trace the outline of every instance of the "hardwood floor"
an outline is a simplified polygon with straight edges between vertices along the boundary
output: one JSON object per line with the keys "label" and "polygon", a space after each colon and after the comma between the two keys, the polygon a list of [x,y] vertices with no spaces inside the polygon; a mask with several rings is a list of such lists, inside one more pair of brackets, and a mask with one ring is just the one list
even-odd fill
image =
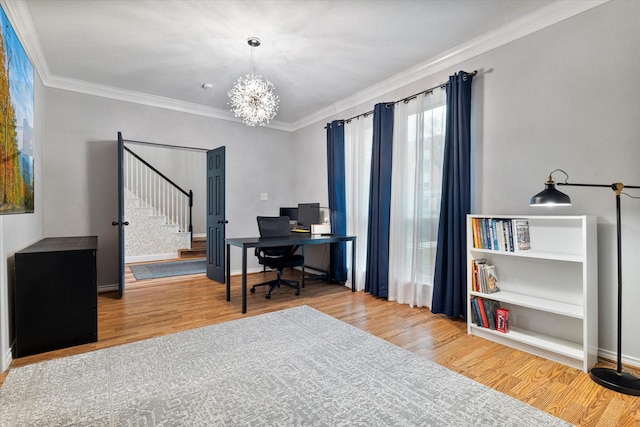
{"label": "hardwood floor", "polygon": [[[428,309],[414,308],[375,298],[362,292],[353,293],[344,286],[332,285],[317,281],[309,281],[299,297],[294,296],[292,290],[284,288],[275,291],[270,301],[264,298],[264,287],[255,294],[248,293],[248,314],[241,314],[240,276],[233,278],[231,302],[225,301],[225,286],[209,280],[201,274],[197,275],[140,281],[127,274],[127,289],[123,299],[118,299],[114,293],[100,294],[98,300],[99,342],[21,358],[13,361],[11,368],[185,330],[306,304],[495,389],[579,426],[640,426],[640,397],[627,396],[603,388],[591,381],[588,375],[578,370],[479,338],[466,335],[466,324],[460,320],[453,320],[441,315],[432,315]],[[272,277],[273,273],[258,273],[249,276],[249,284],[257,283]],[[6,373],[0,375],[0,386],[6,377]]]}

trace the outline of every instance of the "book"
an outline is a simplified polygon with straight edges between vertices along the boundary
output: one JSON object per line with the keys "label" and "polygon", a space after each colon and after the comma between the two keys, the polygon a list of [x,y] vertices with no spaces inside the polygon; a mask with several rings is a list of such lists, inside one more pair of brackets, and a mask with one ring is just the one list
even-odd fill
{"label": "book", "polygon": [[486,265],[484,269],[486,288],[485,293],[492,293],[500,291],[498,278],[495,265]]}
{"label": "book", "polygon": [[478,218],[472,218],[472,226],[473,246],[475,248],[480,248],[479,233]]}
{"label": "book", "polygon": [[491,300],[491,313],[494,324],[497,330],[497,310],[501,308],[500,303],[497,301]]}
{"label": "book", "polygon": [[495,330],[497,329],[497,310],[500,309],[500,304],[498,301],[482,298],[478,301],[483,305],[486,316],[487,324],[483,326],[490,329]]}
{"label": "book", "polygon": [[512,221],[505,221],[505,230],[508,247],[509,252],[514,252],[513,236],[512,225]]}
{"label": "book", "polygon": [[487,319],[487,328],[494,330],[496,329],[495,314],[494,315],[495,310],[493,308],[493,304],[491,304],[495,301],[484,299],[482,301],[486,315]]}
{"label": "book", "polygon": [[474,298],[471,298],[470,303],[470,315],[472,319],[472,323],[478,324],[478,320],[475,308]]}
{"label": "book", "polygon": [[477,277],[475,273],[476,260],[472,260],[471,263],[471,290],[473,291],[477,291],[477,286],[476,277]]}
{"label": "book", "polygon": [[511,240],[509,236],[509,227],[511,227],[511,221],[502,221],[502,229],[504,241],[504,250],[507,252],[513,252],[513,249],[511,244]]}
{"label": "book", "polygon": [[472,286],[473,284],[472,290],[478,292],[482,292],[481,268],[482,265],[486,263],[486,259],[478,259],[473,261],[473,271]]}
{"label": "book", "polygon": [[491,250],[492,249],[491,240],[492,242],[492,237],[490,231],[490,226],[489,219],[485,218],[483,221],[484,236],[483,241],[483,248]]}
{"label": "book", "polygon": [[498,224],[499,221],[496,219],[492,219],[491,221],[492,233],[492,246],[494,250],[501,250],[500,245],[499,231]]}
{"label": "book", "polygon": [[483,299],[481,298],[476,297],[476,302],[477,300],[481,320],[482,320],[483,327],[488,328],[489,328],[489,323],[486,312]]}
{"label": "book", "polygon": [[475,298],[472,298],[472,305],[474,312],[475,310],[476,318],[476,324],[481,327],[484,327],[479,307],[479,302],[477,297],[473,297]]}
{"label": "book", "polygon": [[496,311],[496,330],[504,333],[508,333],[510,329],[509,322],[509,310],[504,308],[498,308]]}
{"label": "book", "polygon": [[514,245],[515,252],[531,250],[531,245],[529,229],[529,224],[528,220],[518,219],[514,219],[513,221]]}

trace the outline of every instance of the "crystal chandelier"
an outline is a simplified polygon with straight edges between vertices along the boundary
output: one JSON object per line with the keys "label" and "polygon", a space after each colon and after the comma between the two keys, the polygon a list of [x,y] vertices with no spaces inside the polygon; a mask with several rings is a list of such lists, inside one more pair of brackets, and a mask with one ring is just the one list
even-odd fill
{"label": "crystal chandelier", "polygon": [[260,46],[260,40],[254,36],[246,40],[251,48],[251,74],[239,78],[234,86],[228,93],[230,99],[229,104],[236,117],[240,117],[246,125],[251,126],[259,125],[263,126],[275,117],[278,108],[279,98],[275,93],[273,84],[259,75],[254,75],[253,70],[253,48]]}

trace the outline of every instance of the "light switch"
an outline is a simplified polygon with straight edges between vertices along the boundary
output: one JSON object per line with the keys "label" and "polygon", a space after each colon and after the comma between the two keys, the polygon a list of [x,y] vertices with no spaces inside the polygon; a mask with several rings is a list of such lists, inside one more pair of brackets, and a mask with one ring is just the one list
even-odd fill
{"label": "light switch", "polygon": [[268,194],[266,193],[261,193],[261,200],[264,201],[268,200]]}

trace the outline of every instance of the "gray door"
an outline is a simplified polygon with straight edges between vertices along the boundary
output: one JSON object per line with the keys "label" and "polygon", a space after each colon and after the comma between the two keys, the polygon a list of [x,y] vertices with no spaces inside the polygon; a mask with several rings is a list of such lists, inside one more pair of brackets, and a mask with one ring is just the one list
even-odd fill
{"label": "gray door", "polygon": [[117,154],[118,182],[118,217],[117,221],[113,221],[112,225],[118,227],[118,266],[119,270],[118,275],[118,294],[119,298],[122,298],[124,292],[125,282],[124,276],[125,272],[125,261],[124,238],[124,227],[129,223],[124,221],[124,169],[123,165],[124,147],[124,141],[121,132],[118,132]]}
{"label": "gray door", "polygon": [[207,243],[206,249],[207,259],[207,277],[220,283],[225,283],[225,225],[227,222],[225,215],[225,146],[216,149],[207,151]]}

